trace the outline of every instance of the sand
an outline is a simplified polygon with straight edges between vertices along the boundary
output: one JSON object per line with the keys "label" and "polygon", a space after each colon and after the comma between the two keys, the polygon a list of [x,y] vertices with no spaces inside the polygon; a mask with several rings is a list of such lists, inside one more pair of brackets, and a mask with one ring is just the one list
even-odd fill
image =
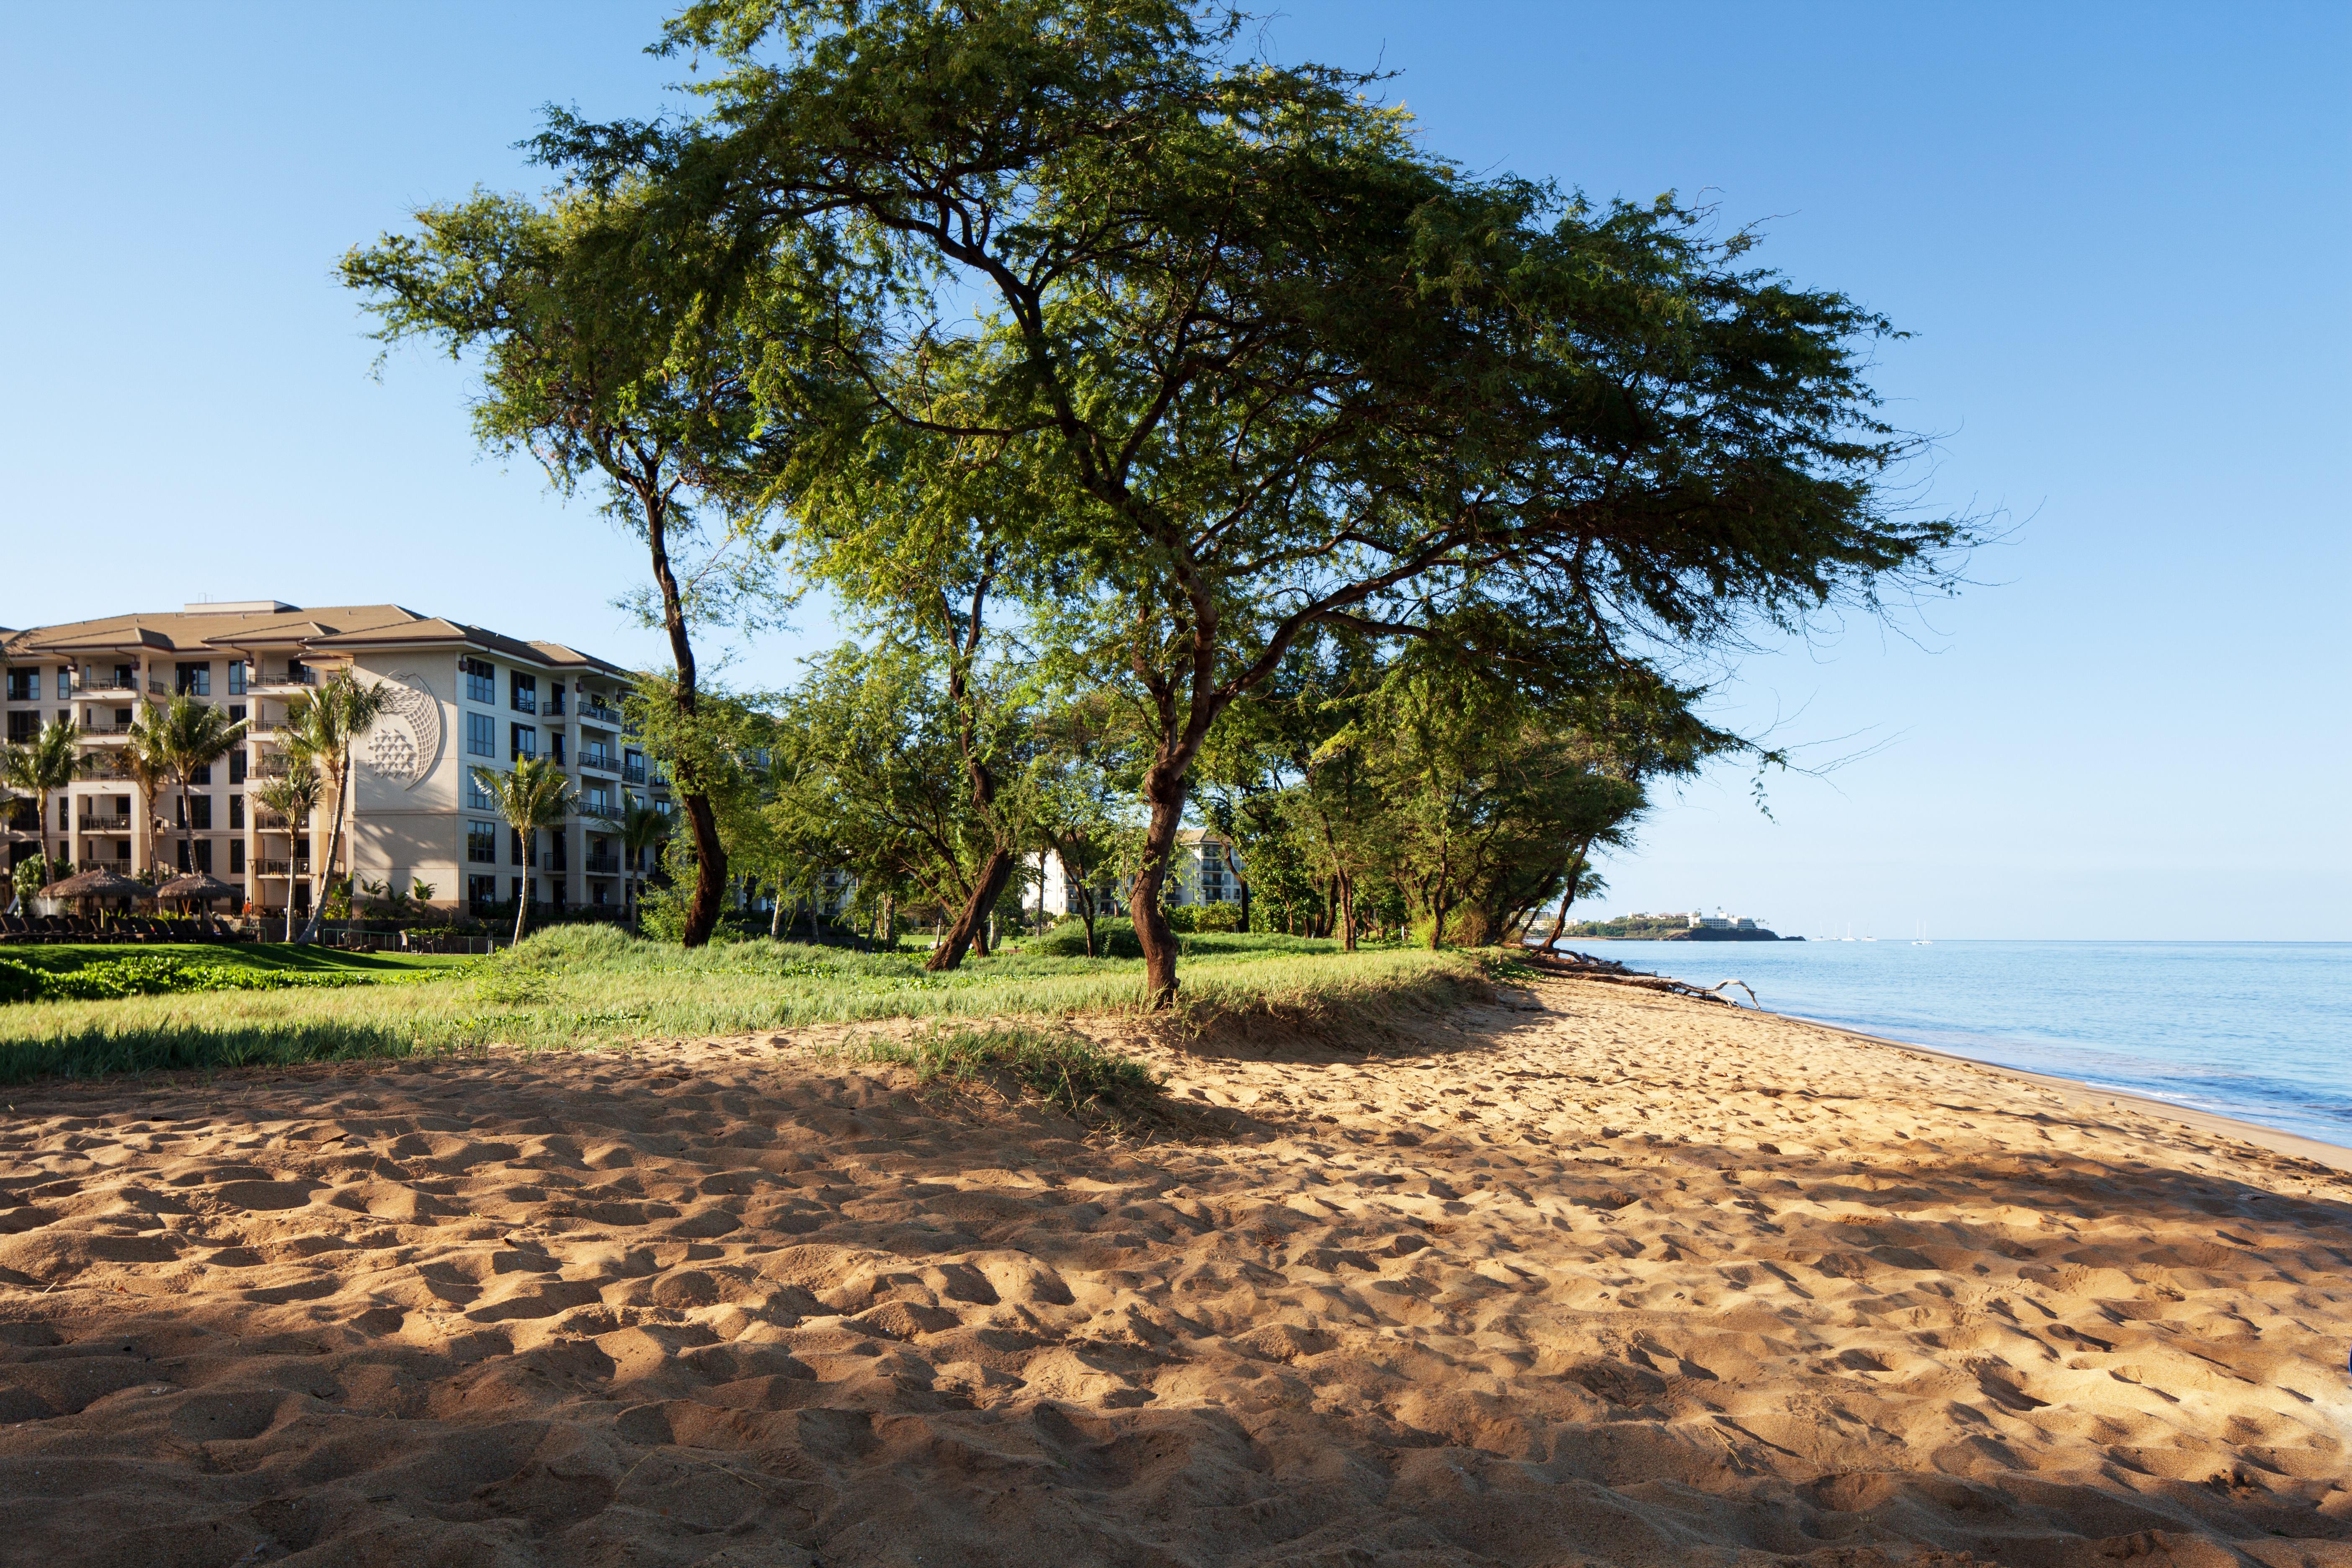
{"label": "sand", "polygon": [[2352,1568],[2352,1179],[2322,1164],[2137,1108],[1771,1016],[1566,979],[1362,1038],[1370,1052],[1291,1040],[1142,1046],[1195,1115],[1142,1142],[985,1096],[940,1097],[823,1052],[828,1035],[18,1089],[0,1132],[0,1561],[42,1564],[1295,1564],[1996,1563],[2105,1568],[2114,1560]]}

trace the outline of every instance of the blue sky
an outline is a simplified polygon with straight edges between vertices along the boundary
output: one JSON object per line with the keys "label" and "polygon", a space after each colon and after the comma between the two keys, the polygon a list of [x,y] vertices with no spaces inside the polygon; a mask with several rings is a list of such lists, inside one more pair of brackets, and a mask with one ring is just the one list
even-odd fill
{"label": "blue sky", "polygon": [[[1732,772],[1663,802],[1636,852],[1611,864],[1607,910],[1726,906],[1802,932],[2048,937],[2352,938],[2352,700],[2347,700],[2347,380],[2352,226],[2352,9],[2344,6],[1288,4],[1263,35],[1278,57],[1387,66],[1433,147],[1474,168],[1549,177],[1600,196],[1678,191],[1769,233],[1762,258],[1804,284],[1843,288],[1918,335],[1885,350],[1878,379],[1897,423],[1940,437],[1918,480],[1927,505],[1997,517],[2006,539],[1977,555],[1959,599],[1750,656],[1725,672],[1719,715],[1833,770],[1771,779],[1768,819]],[[658,5],[0,7],[0,626],[176,605],[185,596],[381,600],[650,662],[660,650],[607,603],[642,567],[586,504],[557,505],[534,469],[480,460],[468,439],[461,371],[404,353],[372,379],[373,347],[331,263],[425,201],[539,183],[511,149],[551,100],[597,116],[651,112],[683,67],[644,57]],[[739,656],[738,678],[777,684],[834,632],[820,612]]]}

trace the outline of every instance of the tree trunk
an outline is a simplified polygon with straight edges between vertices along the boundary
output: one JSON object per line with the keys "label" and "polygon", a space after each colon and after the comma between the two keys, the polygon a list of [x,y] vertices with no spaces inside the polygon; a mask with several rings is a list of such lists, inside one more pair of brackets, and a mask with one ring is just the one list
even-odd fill
{"label": "tree trunk", "polygon": [[[301,940],[306,942],[315,940],[322,915],[325,889],[331,885],[341,839],[343,817],[352,766],[348,738],[337,773],[336,805],[326,853],[324,869]],[[291,883],[289,861],[289,890]]]}
{"label": "tree trunk", "polygon": [[1567,915],[1575,896],[1578,882],[1585,862],[1587,847],[1580,845],[1570,858],[1561,900],[1551,930],[1543,945],[1544,951],[1549,952],[1555,949],[1564,931]]}
{"label": "tree trunk", "polygon": [[781,940],[781,933],[784,905],[782,894],[783,889],[780,883],[772,903],[770,936],[772,941]]}
{"label": "tree trunk", "polygon": [[1352,879],[1343,872],[1336,875],[1339,901],[1339,917],[1343,951],[1352,952],[1358,950],[1358,942],[1353,900]]}
{"label": "tree trunk", "polygon": [[925,968],[933,972],[953,970],[961,964],[968,950],[976,950],[979,956],[988,955],[986,922],[1014,867],[1014,857],[1001,846],[992,849],[975,881],[963,910],[931,952]]}
{"label": "tree trunk", "polygon": [[[517,900],[518,907],[513,939],[513,943],[519,945],[525,932],[529,900],[528,891],[530,879],[527,876],[522,881],[522,889],[518,892]],[[526,854],[526,867],[530,857]]]}
{"label": "tree trunk", "polygon": [[[681,937],[682,947],[695,948],[708,943],[719,920],[727,874],[726,859],[707,792],[694,786],[689,760],[682,756],[673,763],[673,775],[689,824],[696,854],[696,882]],[[645,511],[652,568],[660,593],[664,624],[676,668],[675,700],[679,715],[690,721],[698,711],[698,673],[678,587],[666,547],[667,496],[647,477],[638,487],[638,496]]]}
{"label": "tree trunk", "polygon": [[1170,870],[1187,793],[1189,756],[1159,760],[1145,774],[1141,794],[1150,811],[1142,862],[1130,900],[1130,912],[1145,962],[1145,990],[1148,1006],[1156,1009],[1172,1005],[1178,986],[1176,939],[1160,907],[1160,896]]}

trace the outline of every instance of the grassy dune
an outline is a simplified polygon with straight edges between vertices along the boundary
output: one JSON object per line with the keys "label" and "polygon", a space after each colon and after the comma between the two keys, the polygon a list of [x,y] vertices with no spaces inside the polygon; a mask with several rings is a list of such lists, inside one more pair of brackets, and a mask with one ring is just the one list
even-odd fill
{"label": "grassy dune", "polygon": [[[141,1070],[257,1065],[467,1051],[495,1045],[558,1049],[890,1017],[1052,1017],[1141,1009],[1140,962],[1001,953],[947,974],[925,974],[919,954],[863,954],[761,940],[686,952],[597,926],[554,929],[494,958],[412,968],[378,984],[330,992],[220,993],[21,1004],[0,1009],[0,1082]],[[1194,1016],[1265,1013],[1303,1017],[1395,1000],[1441,1001],[1479,984],[1478,963],[1460,954],[1384,948],[1344,955],[1330,943],[1278,937],[1202,936],[1187,939],[1182,1006]]]}

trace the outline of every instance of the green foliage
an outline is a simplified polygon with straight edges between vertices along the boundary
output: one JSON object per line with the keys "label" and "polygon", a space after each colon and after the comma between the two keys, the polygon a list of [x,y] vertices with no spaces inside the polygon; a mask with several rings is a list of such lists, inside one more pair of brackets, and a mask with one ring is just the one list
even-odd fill
{"label": "green foliage", "polygon": [[52,861],[37,854],[17,864],[10,875],[14,893],[28,906],[42,888],[70,874],[70,863],[61,860]]}
{"label": "green foliage", "polygon": [[867,1060],[908,1067],[921,1084],[943,1083],[963,1089],[990,1075],[1002,1073],[1027,1091],[1071,1116],[1104,1116],[1123,1121],[1149,1113],[1160,1104],[1163,1087],[1143,1064],[1105,1050],[1076,1034],[1022,1026],[995,1026],[982,1027],[929,1028],[903,1042],[868,1038],[852,1043],[851,1051]]}
{"label": "green foliage", "polygon": [[381,976],[343,971],[317,973],[286,970],[264,970],[198,963],[176,957],[141,955],[88,963],[68,971],[43,971],[0,957],[0,1001],[103,1000],[133,996],[231,991],[267,991],[331,987],[376,984]]}

